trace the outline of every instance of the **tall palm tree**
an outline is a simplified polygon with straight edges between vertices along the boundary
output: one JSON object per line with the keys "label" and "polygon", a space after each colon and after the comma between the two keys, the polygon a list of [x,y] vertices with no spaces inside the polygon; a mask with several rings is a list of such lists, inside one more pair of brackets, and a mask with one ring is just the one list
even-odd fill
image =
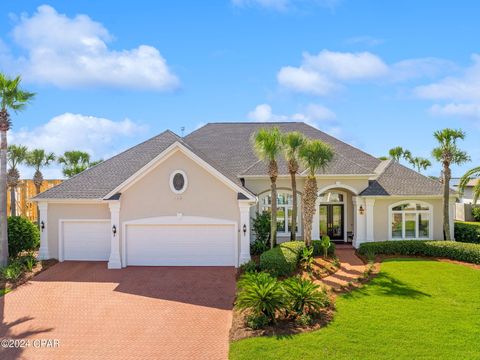
{"label": "tall palm tree", "polygon": [[[466,172],[462,177],[459,184],[459,189],[463,192],[466,186],[472,178],[479,177],[480,177],[480,166],[473,168]],[[473,201],[474,205],[476,204],[480,196],[480,178],[476,183],[473,188]]]}
{"label": "tall palm tree", "polygon": [[4,74],[0,73],[0,97],[1,101],[0,120],[0,266],[5,266],[8,261],[7,202],[7,133],[11,126],[9,110],[13,110],[14,112],[18,112],[24,109],[30,100],[32,100],[35,94],[29,92],[23,91],[20,87],[21,80],[20,75],[14,78],[10,78]]}
{"label": "tall palm tree", "polygon": [[63,155],[58,157],[57,162],[64,165],[62,171],[65,177],[70,178],[91,167],[103,161],[101,160],[95,161],[91,161],[90,154],[82,151],[75,150],[71,151],[66,151]]}
{"label": "tall palm tree", "polygon": [[263,128],[261,129],[253,135],[253,147],[259,158],[268,163],[268,172],[271,183],[271,222],[270,243],[272,249],[276,244],[277,220],[277,197],[276,182],[278,175],[278,168],[277,159],[282,149],[282,136],[278,128],[274,127],[269,129]]}
{"label": "tall palm tree", "polygon": [[306,140],[305,136],[302,133],[294,131],[283,135],[282,140],[285,159],[287,162],[290,175],[291,179],[292,195],[293,199],[292,210],[291,217],[292,215],[290,233],[290,238],[292,241],[296,239],[297,215],[298,211],[297,194],[296,175],[299,169],[298,154],[301,147],[302,147]]}
{"label": "tall palm tree", "polygon": [[11,216],[16,216],[16,190],[20,177],[20,173],[18,169],[18,166],[24,163],[27,155],[28,150],[26,146],[16,145],[10,145],[7,149],[7,155],[9,168],[7,174],[7,186],[10,190],[10,198]]}
{"label": "tall palm tree", "polygon": [[430,161],[428,159],[420,157],[409,157],[408,161],[420,174],[422,170],[425,170],[432,165]]}
{"label": "tall palm tree", "polygon": [[459,149],[457,145],[457,140],[459,139],[463,140],[465,137],[465,133],[461,130],[446,128],[446,129],[435,131],[434,136],[440,145],[432,150],[432,156],[438,161],[442,163],[443,200],[443,222],[444,236],[445,240],[451,240],[450,232],[449,213],[450,181],[451,177],[450,165],[460,165],[471,160],[466,152]]}
{"label": "tall palm tree", "polygon": [[[44,179],[41,170],[42,168],[50,165],[55,160],[55,156],[53,152],[48,153],[42,149],[34,149],[28,153],[25,161],[28,166],[34,168],[35,172],[33,178],[33,182],[35,186],[36,190],[36,195],[40,194],[42,184]],[[37,223],[39,224],[40,219],[39,212],[39,208],[37,203]]]}
{"label": "tall palm tree", "polygon": [[316,174],[318,170],[324,170],[334,157],[334,151],[329,145],[324,143],[319,140],[308,140],[301,148],[299,152],[299,156],[305,167],[308,172],[307,178],[305,185],[302,201],[302,205],[304,236],[305,243],[307,246],[311,246],[311,234],[313,217],[315,213],[315,209],[318,187],[317,188]]}

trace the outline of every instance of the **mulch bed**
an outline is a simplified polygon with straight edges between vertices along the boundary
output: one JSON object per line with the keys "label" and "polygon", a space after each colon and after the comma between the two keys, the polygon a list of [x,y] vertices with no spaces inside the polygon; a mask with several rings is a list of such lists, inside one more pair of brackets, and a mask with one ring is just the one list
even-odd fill
{"label": "mulch bed", "polygon": [[237,341],[246,338],[262,336],[268,336],[287,337],[296,334],[317,330],[325,326],[333,319],[334,313],[334,309],[333,306],[323,310],[318,317],[314,319],[310,325],[306,326],[302,326],[298,324],[292,319],[278,319],[275,324],[266,327],[262,329],[254,330],[245,326],[245,319],[247,314],[234,309],[233,314],[232,326],[230,330],[230,341]]}
{"label": "mulch bed", "polygon": [[6,280],[4,279],[0,279],[0,290],[3,290],[4,292],[8,292],[25,283],[30,280],[35,276],[49,268],[59,262],[55,259],[50,259],[48,260],[43,260],[38,262],[34,267],[31,272],[24,272],[17,280],[13,281]]}

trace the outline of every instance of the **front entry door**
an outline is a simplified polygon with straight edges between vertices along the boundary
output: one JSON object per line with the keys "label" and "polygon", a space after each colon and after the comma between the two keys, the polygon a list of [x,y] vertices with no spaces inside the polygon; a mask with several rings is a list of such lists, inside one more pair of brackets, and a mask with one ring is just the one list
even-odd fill
{"label": "front entry door", "polygon": [[320,236],[327,235],[329,236],[331,240],[344,240],[344,221],[343,214],[344,204],[321,204],[320,207],[320,217],[319,221],[320,231]]}

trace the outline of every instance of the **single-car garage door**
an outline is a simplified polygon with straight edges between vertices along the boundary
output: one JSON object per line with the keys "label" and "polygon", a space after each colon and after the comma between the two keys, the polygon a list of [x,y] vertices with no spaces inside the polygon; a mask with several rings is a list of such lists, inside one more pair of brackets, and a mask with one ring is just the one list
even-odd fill
{"label": "single-car garage door", "polygon": [[126,226],[126,259],[127,265],[170,266],[235,266],[235,252],[236,240],[235,225],[230,224],[130,224]]}
{"label": "single-car garage door", "polygon": [[73,221],[65,220],[61,222],[61,241],[63,245],[63,260],[106,261],[109,259],[110,251],[110,220],[101,220],[97,221],[89,220],[88,221],[78,220]]}

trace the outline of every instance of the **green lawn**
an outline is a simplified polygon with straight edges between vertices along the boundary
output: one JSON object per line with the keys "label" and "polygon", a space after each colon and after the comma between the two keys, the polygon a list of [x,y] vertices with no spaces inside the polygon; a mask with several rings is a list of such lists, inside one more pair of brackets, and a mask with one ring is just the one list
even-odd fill
{"label": "green lawn", "polygon": [[337,298],[337,311],[334,321],[325,328],[314,332],[286,337],[254,338],[239,341],[230,345],[230,359],[276,359],[430,359],[480,359],[480,271],[459,265],[435,261],[408,259],[396,259],[383,262],[379,275],[363,288]]}

